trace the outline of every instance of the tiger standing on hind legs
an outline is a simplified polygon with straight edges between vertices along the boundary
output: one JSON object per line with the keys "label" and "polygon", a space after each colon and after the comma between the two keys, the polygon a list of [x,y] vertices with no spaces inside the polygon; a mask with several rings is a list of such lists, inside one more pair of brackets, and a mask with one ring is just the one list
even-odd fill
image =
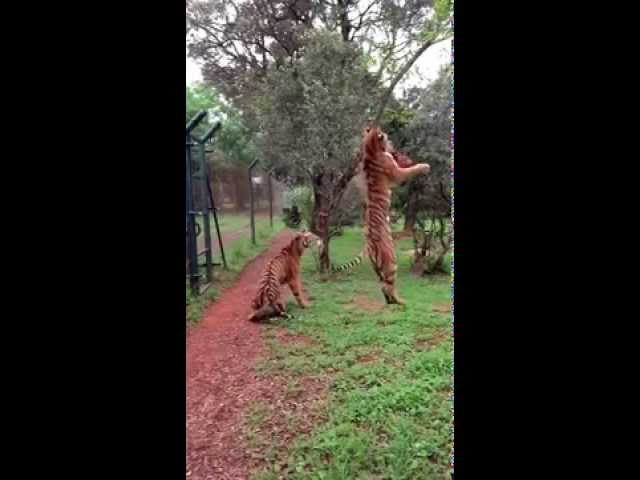
{"label": "tiger standing on hind legs", "polygon": [[281,286],[287,283],[301,308],[306,308],[310,306],[303,293],[300,271],[300,260],[304,252],[317,237],[312,233],[304,231],[296,234],[288,245],[268,263],[262,275],[258,291],[252,303],[253,313],[248,317],[249,321],[255,322],[275,316],[281,316],[285,314],[285,306]]}
{"label": "tiger standing on hind legs", "polygon": [[364,199],[365,248],[375,271],[381,283],[381,289],[387,304],[402,304],[406,303],[397,294],[395,285],[397,265],[389,218],[391,199],[391,187],[420,174],[429,174],[430,166],[425,163],[404,167],[400,167],[392,154],[393,150],[384,133],[378,128],[371,125],[367,128],[363,142],[363,151],[362,170],[358,178]]}

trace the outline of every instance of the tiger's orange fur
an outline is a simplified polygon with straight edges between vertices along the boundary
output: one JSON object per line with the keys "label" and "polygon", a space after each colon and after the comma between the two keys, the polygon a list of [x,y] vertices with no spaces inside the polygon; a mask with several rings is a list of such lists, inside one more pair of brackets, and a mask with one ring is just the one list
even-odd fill
{"label": "tiger's orange fur", "polygon": [[310,305],[303,295],[300,273],[300,260],[306,248],[311,245],[314,235],[308,232],[303,232],[297,234],[285,248],[269,262],[263,273],[258,291],[252,303],[253,312],[247,320],[258,321],[269,317],[282,315],[285,310],[281,286],[287,284],[301,307],[305,308]]}
{"label": "tiger's orange fur", "polygon": [[399,166],[391,152],[393,148],[389,145],[384,133],[376,127],[368,126],[363,143],[363,158],[361,182],[365,203],[365,228],[366,250],[381,284],[381,289],[388,304],[402,304],[406,303],[397,295],[395,284],[397,266],[389,219],[392,186],[399,184],[419,174],[426,174],[430,171],[430,167],[427,163],[413,165],[405,168]]}

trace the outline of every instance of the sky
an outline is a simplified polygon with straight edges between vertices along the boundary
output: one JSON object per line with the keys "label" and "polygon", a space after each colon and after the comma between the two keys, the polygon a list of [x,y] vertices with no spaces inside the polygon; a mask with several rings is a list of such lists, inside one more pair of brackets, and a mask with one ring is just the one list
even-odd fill
{"label": "sky", "polygon": [[[424,86],[436,78],[439,70],[442,65],[450,62],[451,48],[451,39],[449,39],[435,44],[425,51],[411,69],[405,78],[398,84],[397,89],[407,88],[420,84]],[[187,56],[186,75],[186,82],[188,86],[203,79],[202,78],[199,65],[192,59]]]}

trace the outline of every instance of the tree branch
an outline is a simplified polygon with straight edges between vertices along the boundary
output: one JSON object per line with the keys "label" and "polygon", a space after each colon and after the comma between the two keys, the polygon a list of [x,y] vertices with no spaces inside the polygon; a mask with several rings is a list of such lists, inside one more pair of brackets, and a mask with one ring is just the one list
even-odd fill
{"label": "tree branch", "polygon": [[374,122],[378,124],[387,105],[396,86],[399,82],[415,63],[418,59],[433,43],[433,41],[427,41],[417,50],[411,58],[396,75],[385,92],[380,106],[374,121]]}

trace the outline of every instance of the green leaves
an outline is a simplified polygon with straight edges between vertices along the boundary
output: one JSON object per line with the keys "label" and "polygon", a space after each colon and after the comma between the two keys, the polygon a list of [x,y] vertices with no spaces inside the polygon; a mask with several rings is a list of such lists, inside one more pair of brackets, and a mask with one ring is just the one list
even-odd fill
{"label": "green leaves", "polygon": [[[187,105],[186,112],[187,121],[202,110],[216,109],[222,116],[222,127],[216,135],[215,146],[215,157],[220,166],[247,165],[256,157],[256,152],[251,131],[246,124],[241,113],[224,101],[214,88],[201,83],[186,88],[186,101]],[[195,135],[201,135],[211,126],[207,117],[196,130]]]}
{"label": "green leaves", "polygon": [[359,135],[372,102],[372,96],[368,94],[371,84],[362,53],[351,44],[344,42],[338,34],[327,32],[317,32],[310,36],[302,58],[293,66],[270,71],[260,87],[254,113],[258,119],[263,137],[258,143],[260,151],[271,164],[288,175],[295,173],[305,176],[310,172],[315,176],[331,168],[338,173],[351,165],[352,156],[357,147]]}
{"label": "green leaves", "polygon": [[432,16],[425,19],[424,25],[418,36],[422,42],[437,42],[453,34],[451,28],[449,21],[452,13],[452,0],[435,0],[434,5],[434,11]]}
{"label": "green leaves", "polygon": [[447,21],[452,13],[452,0],[435,0],[434,5],[435,17],[438,22],[443,22]]}

